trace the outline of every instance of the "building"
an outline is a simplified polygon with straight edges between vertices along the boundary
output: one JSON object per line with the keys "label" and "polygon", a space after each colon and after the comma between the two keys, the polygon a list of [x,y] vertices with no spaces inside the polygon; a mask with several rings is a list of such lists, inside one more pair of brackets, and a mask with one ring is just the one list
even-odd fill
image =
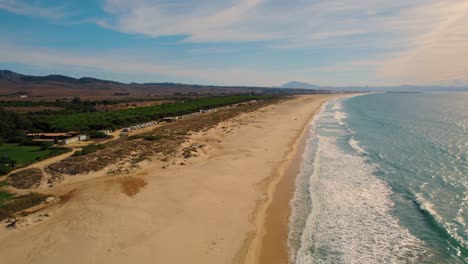
{"label": "building", "polygon": [[74,143],[80,141],[85,141],[89,139],[90,138],[86,135],[80,135],[76,136],[65,139],[58,142],[63,145],[68,145],[72,143]]}
{"label": "building", "polygon": [[80,133],[73,131],[69,132],[63,133],[31,133],[27,134],[27,136],[32,138],[33,141],[38,142],[45,142],[58,143],[68,138],[73,137],[78,135]]}
{"label": "building", "polygon": [[60,142],[62,145],[66,145],[77,142],[79,141],[79,137],[72,137],[61,141]]}

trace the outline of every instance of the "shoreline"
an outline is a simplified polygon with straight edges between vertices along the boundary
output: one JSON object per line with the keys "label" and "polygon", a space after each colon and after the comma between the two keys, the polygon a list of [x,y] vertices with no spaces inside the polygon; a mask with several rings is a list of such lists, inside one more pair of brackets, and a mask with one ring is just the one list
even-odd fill
{"label": "shoreline", "polygon": [[296,178],[300,172],[304,153],[306,148],[306,144],[309,138],[309,130],[314,118],[315,114],[322,108],[323,104],[314,114],[311,120],[305,128],[303,132],[298,139],[293,149],[293,155],[283,176],[276,186],[271,202],[268,207],[264,221],[265,234],[262,240],[262,245],[259,257],[259,263],[272,264],[289,263],[289,255],[287,243],[288,242],[289,220],[291,213],[290,203],[295,191]]}
{"label": "shoreline", "polygon": [[293,140],[282,164],[276,171],[269,183],[267,193],[266,191],[267,198],[258,202],[255,214],[256,232],[246,239],[248,250],[245,254],[243,262],[236,262],[236,263],[285,264],[289,263],[289,255],[287,246],[289,226],[289,219],[291,212],[290,201],[294,195],[295,189],[296,177],[300,172],[303,156],[309,136],[309,130],[316,115],[328,101],[344,96],[341,94],[335,94],[321,101],[319,106],[311,114],[308,120],[303,127],[302,132]]}

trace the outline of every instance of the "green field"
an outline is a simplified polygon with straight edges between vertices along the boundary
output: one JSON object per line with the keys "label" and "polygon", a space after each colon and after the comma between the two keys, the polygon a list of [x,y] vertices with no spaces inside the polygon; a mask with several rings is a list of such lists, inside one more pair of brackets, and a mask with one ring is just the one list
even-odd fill
{"label": "green field", "polygon": [[41,150],[41,147],[37,146],[20,146],[16,144],[5,144],[0,147],[0,157],[7,155],[11,160],[15,160],[19,164],[28,164],[40,158],[50,155],[52,150]]}

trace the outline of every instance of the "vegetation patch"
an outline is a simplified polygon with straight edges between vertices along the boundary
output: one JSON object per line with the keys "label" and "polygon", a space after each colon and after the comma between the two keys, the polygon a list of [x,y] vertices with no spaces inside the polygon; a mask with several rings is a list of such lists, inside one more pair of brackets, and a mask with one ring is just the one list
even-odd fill
{"label": "vegetation patch", "polygon": [[16,213],[32,207],[38,205],[46,200],[47,196],[42,194],[36,193],[29,193],[29,194],[21,196],[16,197],[9,201],[3,204],[0,204],[0,221],[13,216]]}
{"label": "vegetation patch", "polygon": [[18,164],[27,164],[43,157],[49,156],[51,152],[51,149],[41,150],[41,146],[26,146],[15,144],[5,144],[0,147],[0,157],[4,159],[2,163],[7,163],[10,161],[14,161]]}
{"label": "vegetation patch", "polygon": [[18,189],[33,189],[39,187],[42,181],[44,175],[40,169],[28,169],[9,175],[9,176],[7,180],[10,185]]}
{"label": "vegetation patch", "polygon": [[1,206],[1,205],[12,199],[13,195],[9,192],[4,190],[0,190],[0,208]]}
{"label": "vegetation patch", "polygon": [[142,137],[144,138],[144,140],[150,141],[154,141],[161,140],[162,138],[162,136],[156,135],[150,135]]}
{"label": "vegetation patch", "polygon": [[18,144],[8,144],[0,145],[0,175],[5,175],[12,171],[13,169],[25,166],[30,164],[44,159],[62,154],[70,151],[70,149],[64,148],[49,148],[52,146],[48,143],[43,143],[37,146],[26,146]]}
{"label": "vegetation patch", "polygon": [[[267,105],[277,102],[278,98],[269,100],[263,100],[253,104],[245,104],[238,107],[230,107],[211,112],[184,118],[175,122],[167,123],[154,128],[151,132],[141,134],[129,140],[126,138],[121,138],[105,143],[106,148],[98,152],[83,156],[73,156],[54,164],[50,165],[49,169],[63,175],[78,175],[98,171],[104,169],[110,165],[120,163],[122,167],[129,162],[133,165],[136,161],[131,160],[130,156],[141,157],[151,157],[166,162],[177,155],[180,147],[182,143],[187,142],[190,132],[199,132],[216,126],[221,122],[234,117],[240,114],[256,110]],[[200,146],[193,146],[186,150],[182,155],[188,158],[196,155]],[[147,136],[159,136],[160,140],[135,140],[142,139]]]}
{"label": "vegetation patch", "polygon": [[4,175],[9,173],[10,171],[11,173],[11,167],[9,165],[1,164],[0,165],[0,175]]}
{"label": "vegetation patch", "polygon": [[73,156],[80,156],[90,154],[96,152],[105,148],[105,146],[101,144],[94,144],[86,146],[80,151],[78,151],[73,154]]}
{"label": "vegetation patch", "polygon": [[43,127],[47,127],[51,131],[88,131],[93,130],[118,128],[135,124],[142,123],[167,117],[187,114],[199,111],[243,102],[251,100],[255,100],[267,98],[266,96],[257,96],[240,95],[236,96],[209,97],[200,99],[188,99],[182,102],[171,103],[141,107],[105,112],[90,112],[76,113],[72,115],[68,114],[53,114],[38,116],[32,122],[36,124],[42,124]]}

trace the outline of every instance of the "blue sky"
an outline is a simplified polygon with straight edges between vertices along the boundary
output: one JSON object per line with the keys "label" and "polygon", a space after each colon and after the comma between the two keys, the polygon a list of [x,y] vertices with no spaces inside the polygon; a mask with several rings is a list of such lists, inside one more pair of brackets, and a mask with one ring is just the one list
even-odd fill
{"label": "blue sky", "polygon": [[89,76],[128,82],[175,82],[228,85],[253,85],[272,86],[295,80],[322,85],[393,85],[403,84],[464,85],[468,83],[468,2],[456,0],[347,0],[206,0],[202,1],[184,0],[101,0],[97,1],[19,0],[0,0],[0,67],[28,74],[63,74],[76,77]]}

